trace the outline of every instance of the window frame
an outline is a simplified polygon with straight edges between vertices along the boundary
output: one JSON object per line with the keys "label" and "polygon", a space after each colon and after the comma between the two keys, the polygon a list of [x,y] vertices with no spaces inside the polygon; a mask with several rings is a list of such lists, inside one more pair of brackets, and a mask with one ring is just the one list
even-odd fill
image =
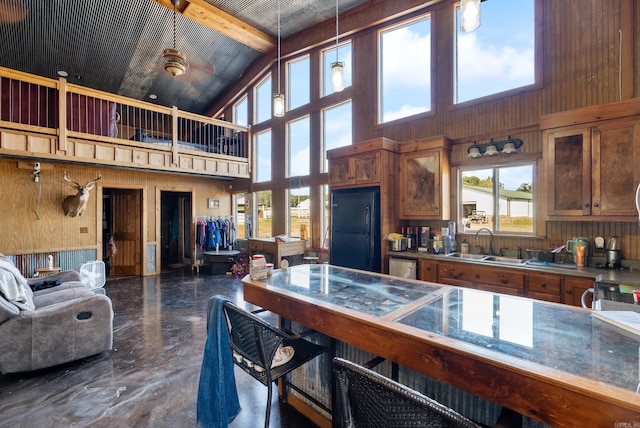
{"label": "window frame", "polygon": [[[537,177],[539,165],[535,159],[514,161],[495,163],[466,163],[455,168],[455,176],[457,181],[456,210],[457,223],[459,228],[460,233],[476,233],[473,229],[466,230],[463,223],[464,216],[463,207],[464,203],[463,184],[463,173],[476,170],[491,170],[493,182],[492,193],[492,202],[494,213],[498,213],[498,215],[493,214],[493,223],[489,225],[493,235],[527,237],[537,237],[538,226],[538,216],[536,215],[540,208],[539,204],[541,204],[537,187]],[[498,230],[500,213],[499,206],[500,202],[499,185],[500,178],[495,180],[496,174],[496,170],[525,166],[531,166],[531,181],[532,191],[531,208],[532,230],[524,232]],[[496,225],[496,218],[498,222]]]}
{"label": "window frame", "polygon": [[453,12],[452,17],[453,21],[452,48],[451,56],[452,60],[452,70],[450,93],[449,111],[465,108],[483,103],[538,90],[543,88],[543,60],[544,56],[543,47],[544,42],[543,27],[540,23],[542,19],[542,9],[541,0],[533,0],[534,16],[534,26],[533,30],[534,34],[534,82],[531,84],[510,89],[457,103],[456,98],[457,74],[457,39],[458,23],[457,19],[459,7],[459,1],[452,4]]}
{"label": "window frame", "polygon": [[[375,126],[379,127],[383,127],[400,123],[404,121],[412,121],[424,117],[430,116],[435,114],[434,92],[435,83],[433,70],[435,62],[434,35],[434,14],[430,10],[413,16],[407,17],[397,21],[392,21],[376,31],[376,68],[377,72],[376,81],[377,92],[376,97],[376,119]],[[423,111],[390,120],[384,121],[383,96],[383,56],[382,37],[383,33],[409,26],[416,22],[425,19],[429,19],[429,35],[430,39],[429,50],[429,66],[425,75],[428,75],[429,83],[429,98],[428,102],[429,106],[428,110]]]}

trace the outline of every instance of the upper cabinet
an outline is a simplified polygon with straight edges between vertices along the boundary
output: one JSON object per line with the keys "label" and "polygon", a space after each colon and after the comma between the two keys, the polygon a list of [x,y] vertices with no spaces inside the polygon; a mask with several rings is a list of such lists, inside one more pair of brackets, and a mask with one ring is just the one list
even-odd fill
{"label": "upper cabinet", "polygon": [[398,191],[399,201],[399,219],[450,219],[450,174],[449,161],[451,146],[450,140],[444,137],[433,137],[399,145],[399,187]]}
{"label": "upper cabinet", "polygon": [[328,151],[327,155],[329,162],[329,184],[331,188],[356,187],[363,187],[377,185],[381,185],[383,180],[385,171],[389,172],[394,164],[394,153],[397,143],[385,138],[380,138]]}
{"label": "upper cabinet", "polygon": [[637,220],[638,216],[635,205],[635,193],[638,182],[638,169],[640,165],[640,101],[629,101],[593,107],[544,116],[541,121],[544,132],[545,153],[544,154],[547,178],[548,196],[548,215],[556,219],[564,217],[568,219],[633,221]]}

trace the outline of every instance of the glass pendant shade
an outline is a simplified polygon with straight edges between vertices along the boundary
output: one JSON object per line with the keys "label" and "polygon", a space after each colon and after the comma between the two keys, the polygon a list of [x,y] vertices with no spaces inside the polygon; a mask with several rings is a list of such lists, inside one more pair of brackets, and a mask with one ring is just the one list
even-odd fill
{"label": "glass pendant shade", "polygon": [[342,62],[334,62],[331,66],[331,76],[332,88],[334,92],[341,92],[344,88],[344,77],[343,73],[344,63]]}
{"label": "glass pendant shade", "polygon": [[285,100],[284,95],[279,93],[275,93],[273,97],[273,115],[276,117],[283,117],[285,112]]}
{"label": "glass pendant shade", "polygon": [[461,22],[461,32],[470,32],[476,30],[480,25],[480,4],[481,0],[461,0],[460,6]]}

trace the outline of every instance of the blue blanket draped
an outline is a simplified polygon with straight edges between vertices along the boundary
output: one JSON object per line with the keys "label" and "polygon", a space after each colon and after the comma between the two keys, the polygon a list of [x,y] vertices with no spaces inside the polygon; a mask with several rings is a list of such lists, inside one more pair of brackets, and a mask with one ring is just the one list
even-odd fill
{"label": "blue blanket draped", "polygon": [[223,303],[229,300],[222,296],[213,296],[208,303],[208,334],[205,346],[200,376],[197,404],[197,421],[203,428],[226,428],[234,419],[241,409],[238,398],[234,373],[234,369],[227,327],[223,309]]}

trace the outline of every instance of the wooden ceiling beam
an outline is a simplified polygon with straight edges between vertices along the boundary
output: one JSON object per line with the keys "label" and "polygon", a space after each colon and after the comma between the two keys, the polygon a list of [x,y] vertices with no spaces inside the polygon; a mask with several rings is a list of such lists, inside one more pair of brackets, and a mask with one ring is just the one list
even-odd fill
{"label": "wooden ceiling beam", "polygon": [[[182,0],[175,10],[186,17],[245,45],[262,53],[266,53],[273,50],[276,45],[276,40],[269,35],[241,20],[211,5],[204,0]],[[173,6],[171,0],[153,0],[156,2],[172,10]]]}

